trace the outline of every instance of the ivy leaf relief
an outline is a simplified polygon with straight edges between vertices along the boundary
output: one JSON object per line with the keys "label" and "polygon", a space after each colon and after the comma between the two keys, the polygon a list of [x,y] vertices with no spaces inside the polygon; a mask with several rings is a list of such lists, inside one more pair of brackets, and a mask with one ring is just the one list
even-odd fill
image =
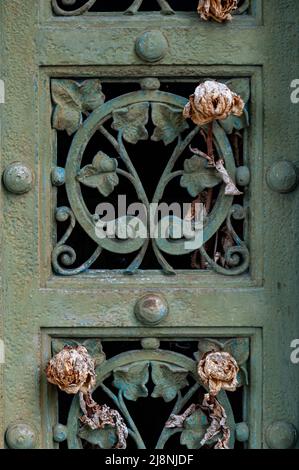
{"label": "ivy leaf relief", "polygon": [[82,168],[77,177],[78,181],[86,186],[93,188],[97,188],[102,195],[106,197],[110,195],[119,182],[119,178],[116,172],[118,165],[117,160],[109,157],[103,152],[99,151],[94,158],[92,164],[86,166]]}
{"label": "ivy leaf relief", "polygon": [[125,366],[118,368],[114,370],[114,378],[113,385],[118,389],[122,391],[125,398],[129,400],[135,401],[139,398],[144,398],[148,396],[148,391],[146,385],[149,379],[149,362],[138,362],[130,365]]}
{"label": "ivy leaf relief", "polygon": [[232,79],[225,83],[232,91],[241,97],[245,104],[245,107],[242,116],[238,117],[231,114],[227,119],[218,121],[219,123],[228,135],[232,134],[234,130],[241,130],[249,126],[249,114],[246,108],[248,104],[250,97],[250,83],[249,79],[245,78],[238,79]]}
{"label": "ivy leaf relief", "polygon": [[82,113],[86,114],[94,110],[103,104],[105,100],[105,96],[102,92],[102,88],[100,80],[96,79],[87,80],[79,83],[73,80],[60,79],[56,79],[51,82],[52,99],[55,105],[52,121],[53,128],[61,131],[65,130],[70,135],[77,131],[81,125],[83,120]]}
{"label": "ivy leaf relief", "polygon": [[209,168],[207,160],[198,156],[194,155],[191,159],[185,160],[184,165],[184,173],[182,177],[180,183],[181,187],[186,188],[191,196],[195,197],[202,192],[207,188],[212,188],[218,185],[222,180],[215,168]]}
{"label": "ivy leaf relief", "polygon": [[154,103],[152,106],[152,118],[153,122],[156,127],[153,134],[151,138],[154,141],[158,141],[163,140],[164,144],[168,145],[172,142],[185,130],[189,128],[189,126],[184,117],[181,109],[172,107],[171,106],[159,103]]}
{"label": "ivy leaf relief", "polygon": [[152,362],[152,379],[155,385],[154,389],[151,396],[154,398],[162,397],[166,403],[172,401],[180,390],[189,385],[187,378],[188,371],[183,368],[175,366],[170,364],[158,362]]}
{"label": "ivy leaf relief", "polygon": [[79,431],[78,436],[82,439],[93,445],[97,445],[102,449],[111,449],[114,447],[118,440],[117,436],[116,429],[111,426],[106,426],[102,429],[97,429],[93,430],[87,426],[83,426]]}
{"label": "ivy leaf relief", "polygon": [[202,447],[201,442],[206,432],[209,425],[207,417],[202,410],[198,409],[198,410],[194,412],[191,416],[186,419],[184,425],[184,429],[181,434],[180,441],[181,444],[186,446],[189,449],[198,449]]}
{"label": "ivy leaf relief", "polygon": [[238,117],[233,115],[231,115],[227,118],[224,120],[220,120],[218,121],[227,134],[232,134],[234,130],[241,130],[247,128],[249,125],[249,116],[248,112],[245,107],[242,116]]}
{"label": "ivy leaf relief", "polygon": [[249,338],[234,338],[229,340],[224,344],[223,349],[224,351],[229,353],[234,357],[238,364],[240,366],[244,364],[248,361],[250,352],[250,347]]}
{"label": "ivy leaf relief", "polygon": [[123,132],[123,137],[128,143],[135,144],[140,140],[148,140],[148,132],[145,126],[147,125],[149,118],[149,103],[145,102],[131,105],[125,108],[122,108],[112,112],[113,118],[112,129]]}

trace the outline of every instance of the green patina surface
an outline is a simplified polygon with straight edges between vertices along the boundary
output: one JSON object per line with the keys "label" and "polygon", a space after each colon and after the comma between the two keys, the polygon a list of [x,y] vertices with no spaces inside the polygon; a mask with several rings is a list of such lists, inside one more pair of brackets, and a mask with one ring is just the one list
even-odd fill
{"label": "green patina surface", "polygon": [[[119,392],[115,397],[125,414],[124,398],[133,400],[147,393],[147,374],[151,373],[153,382],[164,371],[164,386],[155,391],[156,397],[182,399],[178,393],[187,373],[194,374],[195,360],[159,348],[159,341],[152,338],[201,341],[203,352],[209,337],[214,346],[234,352],[239,358],[246,397],[245,418],[250,430],[248,446],[253,448],[294,445],[290,436],[293,426],[299,427],[298,389],[299,368],[290,361],[291,341],[299,335],[298,295],[298,234],[299,230],[298,189],[287,193],[286,180],[294,183],[289,164],[286,175],[277,173],[279,165],[267,176],[273,164],[286,159],[296,167],[299,153],[298,105],[292,104],[290,83],[298,76],[298,27],[299,5],[297,1],[266,0],[253,2],[249,14],[237,15],[230,24],[203,23],[196,14],[162,15],[158,12],[129,15],[87,14],[75,16],[53,16],[51,0],[2,0],[0,7],[1,49],[0,76],[6,86],[6,104],[0,106],[1,132],[1,174],[12,162],[21,162],[34,172],[33,187],[28,193],[17,195],[1,188],[1,298],[0,337],[5,339],[5,364],[0,366],[0,440],[3,447],[6,428],[20,422],[9,433],[9,442],[12,447],[19,432],[23,432],[25,445],[38,447],[57,447],[53,439],[53,429],[57,424],[57,391],[45,381],[44,367],[51,356],[56,341],[84,340],[89,339],[130,341],[143,339],[143,348],[118,355],[100,364],[97,373],[98,385],[110,373]],[[247,198],[249,208],[248,247],[242,247],[246,262],[250,263],[250,271],[229,276],[209,270],[204,272],[185,271],[169,277],[159,272],[143,271],[129,277],[114,271],[85,274],[81,272],[57,276],[52,270],[55,217],[55,202],[53,180],[68,186],[72,209],[88,231],[91,219],[77,198],[81,184],[96,184],[105,195],[117,187],[118,166],[108,164],[113,179],[107,179],[106,159],[92,161],[92,167],[79,174],[80,168],[68,158],[66,171],[56,170],[55,131],[51,126],[52,107],[62,105],[51,98],[51,81],[91,80],[89,88],[79,92],[66,85],[74,99],[69,102],[67,129],[75,134],[72,150],[76,159],[76,151],[101,120],[113,112],[115,130],[120,130],[118,144],[124,159],[122,141],[134,141],[146,133],[145,107],[154,107],[155,138],[163,148],[184,126],[169,109],[182,108],[187,98],[160,92],[155,81],[130,96],[120,96],[115,107],[108,101],[101,106],[102,94],[97,95],[99,101],[88,107],[84,100],[93,86],[107,78],[116,80],[129,79],[137,82],[147,77],[178,81],[214,77],[226,81],[233,78],[242,83],[250,83],[251,94],[249,107],[250,123],[246,165],[250,168],[250,184]],[[133,313],[138,299],[148,292],[160,293],[167,301],[169,313],[158,326],[144,326]],[[135,52],[135,41],[146,31],[159,30],[166,36],[169,47],[163,58],[154,65],[145,62]],[[191,415],[180,437],[182,445],[192,448],[197,446],[206,423],[204,417]],[[72,448],[82,445],[78,435],[78,404],[75,399],[70,410],[67,437]],[[217,182],[200,166],[186,165],[183,186],[192,192],[197,181],[192,172],[203,172],[209,186]],[[97,435],[79,430],[79,437],[106,447],[112,446],[116,438],[111,429]],[[128,124],[130,118],[123,109],[136,104],[142,106],[138,135]],[[230,199],[220,198],[214,223],[229,216],[231,210],[240,215]],[[235,122],[227,122],[225,127],[217,126],[215,138],[226,152],[229,165],[229,148],[226,144],[227,136]],[[231,429],[242,429],[227,405]],[[143,447],[138,430],[130,423],[136,444]],[[91,114],[79,130],[81,113],[92,110]],[[167,439],[162,430],[159,446],[163,446]],[[63,122],[59,108],[56,114],[57,122]],[[163,193],[163,183],[157,193],[158,201]],[[165,121],[171,123],[165,133]]]}

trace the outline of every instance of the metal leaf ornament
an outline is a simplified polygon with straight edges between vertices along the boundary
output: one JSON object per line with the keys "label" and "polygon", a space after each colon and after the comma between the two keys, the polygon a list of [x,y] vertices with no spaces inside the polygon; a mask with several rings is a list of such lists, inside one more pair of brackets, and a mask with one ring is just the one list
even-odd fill
{"label": "metal leaf ornament", "polygon": [[119,412],[105,405],[99,405],[93,400],[91,392],[96,383],[95,363],[84,346],[79,345],[74,347],[70,346],[66,346],[50,360],[46,368],[47,380],[51,383],[58,386],[61,390],[69,394],[79,394],[80,405],[83,415],[80,420],[88,429],[93,430],[103,429],[107,426],[115,430],[116,436],[115,443],[115,448],[121,449],[125,449],[128,432],[125,422]]}
{"label": "metal leaf ornament", "polygon": [[232,12],[237,9],[238,4],[238,0],[200,0],[198,6],[197,10],[201,18],[206,21],[210,19],[214,20],[220,23],[223,22],[232,20]]}

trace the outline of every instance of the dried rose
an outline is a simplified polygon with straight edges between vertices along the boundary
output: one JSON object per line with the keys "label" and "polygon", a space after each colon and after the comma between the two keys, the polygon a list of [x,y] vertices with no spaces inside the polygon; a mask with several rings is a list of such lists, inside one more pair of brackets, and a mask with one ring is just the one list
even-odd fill
{"label": "dried rose", "polygon": [[210,18],[218,22],[229,21],[233,19],[231,14],[233,10],[237,9],[238,0],[200,0],[197,10],[203,20],[209,20]]}
{"label": "dried rose", "polygon": [[198,364],[198,373],[204,385],[208,386],[211,395],[216,396],[222,389],[228,391],[235,391],[238,385],[237,376],[239,369],[238,365],[234,358],[229,353],[223,352],[210,352],[205,354]]}
{"label": "dried rose", "polygon": [[206,81],[197,87],[194,94],[190,96],[188,104],[185,106],[183,114],[185,118],[191,118],[194,123],[200,126],[214,121],[215,120],[223,120],[232,114],[236,116],[241,116],[243,112],[245,104],[241,97],[229,89],[225,84],[214,81]]}
{"label": "dried rose", "polygon": [[83,346],[80,345],[75,347],[67,346],[50,360],[46,368],[46,373],[48,381],[58,386],[63,391],[69,394],[75,394],[81,391],[86,394],[90,389],[94,387],[96,381],[94,360],[89,356],[87,349]]}

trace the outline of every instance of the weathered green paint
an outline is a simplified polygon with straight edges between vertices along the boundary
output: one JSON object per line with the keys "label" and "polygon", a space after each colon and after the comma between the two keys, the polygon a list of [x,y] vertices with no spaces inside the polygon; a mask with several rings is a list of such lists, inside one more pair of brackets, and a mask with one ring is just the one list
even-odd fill
{"label": "weathered green paint", "polygon": [[[36,431],[36,447],[54,447],[53,428],[57,423],[56,391],[47,384],[43,371],[51,354],[52,337],[75,338],[184,338],[188,339],[235,337],[250,338],[250,377],[248,397],[249,448],[296,445],[292,426],[284,424],[283,442],[278,440],[275,423],[289,423],[299,428],[298,389],[299,381],[298,366],[290,362],[290,344],[299,332],[298,299],[298,190],[284,195],[273,192],[267,185],[266,174],[274,163],[284,158],[295,164],[299,155],[298,106],[290,102],[290,83],[298,76],[298,42],[297,23],[299,3],[291,0],[284,7],[279,0],[257,1],[252,15],[235,18],[230,25],[204,24],[195,16],[176,15],[164,16],[157,13],[121,17],[89,15],[68,18],[52,17],[51,1],[2,0],[0,7],[1,41],[1,77],[6,83],[6,105],[0,105],[1,133],[1,172],[13,162],[19,161],[35,171],[36,179],[33,189],[25,195],[10,194],[3,188],[1,196],[1,300],[0,337],[5,338],[6,366],[0,365],[0,437],[3,447],[6,428],[19,422]],[[250,274],[233,278],[207,273],[186,272],[167,278],[157,272],[144,272],[129,278],[116,272],[66,277],[53,276],[51,266],[53,216],[51,172],[55,166],[53,136],[49,123],[52,111],[50,79],[71,78],[79,76],[87,78],[116,78],[171,77],[176,80],[193,77],[196,81],[203,77],[249,77],[251,81],[250,136],[247,152],[251,175],[249,205],[250,215],[249,235],[251,258]],[[133,313],[136,302],[147,291],[162,293],[169,305],[169,315],[160,327],[142,327]],[[147,65],[135,54],[135,42],[142,32],[153,29],[162,30],[170,46],[166,56],[156,65]],[[143,359],[152,360],[152,351],[147,358],[144,350]]]}

